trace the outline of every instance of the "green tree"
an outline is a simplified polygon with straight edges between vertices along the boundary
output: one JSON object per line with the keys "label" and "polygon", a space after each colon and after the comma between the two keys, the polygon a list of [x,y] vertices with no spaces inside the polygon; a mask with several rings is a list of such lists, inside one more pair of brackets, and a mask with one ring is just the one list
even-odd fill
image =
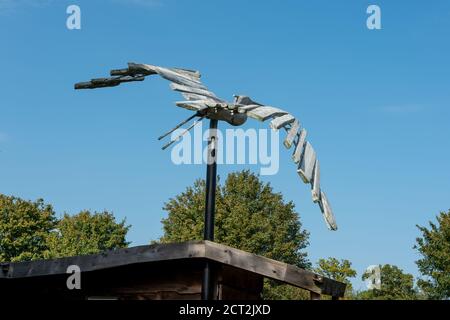
{"label": "green tree", "polygon": [[[308,244],[309,233],[303,229],[292,202],[285,202],[281,194],[273,192],[271,185],[262,182],[257,175],[247,170],[229,174],[223,186],[219,182],[216,191],[216,206],[215,241],[243,250],[305,268],[311,267],[304,250]],[[205,189],[205,180],[197,180],[194,185],[189,187],[183,192],[165,203],[164,209],[168,212],[168,217],[162,220],[164,232],[161,242],[177,242],[203,238]],[[266,287],[277,287],[273,282],[267,282]]]}
{"label": "green tree", "polygon": [[450,299],[450,211],[446,212],[441,212],[437,218],[437,224],[429,222],[430,228],[417,226],[422,233],[422,237],[417,238],[414,248],[418,250],[423,257],[416,262],[420,271],[426,278],[418,281],[419,286],[430,299]]}
{"label": "green tree", "polygon": [[353,290],[352,289],[352,285],[350,279],[356,277],[356,271],[351,268],[352,263],[348,260],[344,259],[339,260],[331,257],[327,259],[320,259],[317,263],[317,267],[313,270],[317,273],[321,275],[347,284],[345,295],[347,298],[351,298]]}
{"label": "green tree", "polygon": [[275,281],[265,279],[263,291],[263,295],[264,299],[269,300],[310,300],[310,292],[306,290],[289,285],[285,284],[280,284]]}
{"label": "green tree", "polygon": [[125,220],[117,222],[112,214],[106,211],[92,214],[87,210],[73,216],[65,214],[61,220],[55,219],[55,213],[50,205],[46,204],[40,199],[33,202],[10,196],[0,195],[0,262],[12,262],[61,257],[96,253],[106,250],[124,247],[128,245],[125,238],[130,226],[125,226]]}
{"label": "green tree", "polygon": [[42,199],[33,202],[20,199],[15,197],[2,195],[0,193],[0,261],[23,261],[39,259],[43,258],[43,252],[48,249],[46,239],[51,229],[53,229],[56,221],[52,207],[44,203]]}
{"label": "green tree", "polygon": [[[365,300],[413,300],[419,298],[418,292],[414,287],[414,277],[410,274],[404,273],[401,269],[394,265],[387,264],[380,266],[381,285],[380,289],[374,289],[365,291],[358,293],[357,298]],[[366,273],[362,275],[362,280],[368,279],[370,275]]]}
{"label": "green tree", "polygon": [[120,222],[116,222],[114,215],[106,211],[98,213],[92,213],[88,211],[83,211],[78,214],[71,216],[67,214],[57,223],[56,228],[47,237],[48,250],[45,254],[45,258],[55,258],[79,255],[94,254],[102,251],[126,247],[130,244],[125,239],[130,226],[125,225],[125,219]]}

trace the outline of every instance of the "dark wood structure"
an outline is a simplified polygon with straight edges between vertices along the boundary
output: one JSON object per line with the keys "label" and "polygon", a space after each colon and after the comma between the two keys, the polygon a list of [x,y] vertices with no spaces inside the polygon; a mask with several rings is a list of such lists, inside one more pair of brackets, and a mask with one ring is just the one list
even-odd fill
{"label": "dark wood structure", "polygon": [[[251,300],[260,299],[264,277],[280,281],[310,291],[312,299],[324,294],[337,298],[344,296],[345,284],[321,276],[294,266],[209,241],[193,241],[181,243],[160,244],[115,250],[94,255],[78,256],[59,259],[16,263],[2,263],[0,267],[0,296],[11,298],[24,298],[31,297],[61,299],[201,299],[202,275],[205,263],[209,262],[212,267],[213,293],[214,298],[222,300],[239,299]],[[80,269],[81,289],[69,290],[66,284],[67,280],[72,274],[67,272],[68,267],[76,264]]]}

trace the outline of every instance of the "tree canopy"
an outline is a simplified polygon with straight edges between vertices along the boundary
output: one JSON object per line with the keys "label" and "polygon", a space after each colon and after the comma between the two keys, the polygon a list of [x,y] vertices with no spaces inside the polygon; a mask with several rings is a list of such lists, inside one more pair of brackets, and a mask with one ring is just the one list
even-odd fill
{"label": "tree canopy", "polygon": [[327,259],[320,259],[317,263],[317,267],[313,270],[317,273],[324,276],[347,284],[346,291],[346,297],[351,297],[352,293],[352,285],[350,279],[356,277],[357,273],[352,267],[351,261],[344,259],[339,260],[331,257]]}
{"label": "tree canopy", "polygon": [[129,228],[124,221],[116,222],[113,214],[106,211],[100,213],[85,211],[73,216],[66,214],[60,219],[56,218],[55,213],[51,205],[45,204],[43,200],[28,201],[15,197],[0,194],[0,262],[13,262],[62,257],[97,253],[106,250],[114,249],[129,246],[125,239]]}
{"label": "tree canopy", "polygon": [[426,277],[418,281],[419,286],[430,299],[450,299],[450,211],[446,212],[441,212],[437,217],[437,223],[429,222],[430,228],[417,226],[422,233],[422,237],[417,237],[415,247],[423,257],[416,262],[420,271]]}
{"label": "tree canopy", "polygon": [[125,219],[117,223],[113,214],[106,211],[92,214],[90,211],[83,211],[73,216],[66,214],[58,222],[55,229],[48,236],[48,251],[45,255],[46,258],[56,258],[69,256],[93,254],[103,251],[120,248],[127,247],[128,243],[125,238],[130,226],[125,226]]}
{"label": "tree canopy", "polygon": [[[215,241],[243,250],[305,268],[310,268],[310,263],[304,250],[308,244],[309,233],[303,229],[297,213],[292,202],[285,202],[281,194],[274,192],[270,184],[262,182],[258,176],[247,170],[229,174],[224,184],[218,183],[216,193]],[[161,242],[175,242],[199,239],[203,239],[205,190],[205,180],[196,180],[193,186],[187,187],[185,191],[165,203],[164,208],[168,213],[168,217],[162,220],[164,232]],[[265,281],[264,297],[271,299],[298,299],[308,297],[301,289],[278,284],[273,281]]]}
{"label": "tree canopy", "polygon": [[[271,185],[262,182],[257,175],[247,170],[229,174],[223,186],[218,182],[216,196],[215,241],[243,250],[302,267],[308,267],[310,264],[303,249],[308,245],[308,232],[303,229],[292,202],[285,202],[281,194],[273,192]],[[199,239],[203,239],[205,191],[205,180],[197,180],[193,186],[188,187],[185,191],[168,201],[163,208],[168,212],[168,217],[162,220],[164,232],[161,242],[175,242]]]}
{"label": "tree canopy", "polygon": [[[418,293],[414,286],[414,278],[411,274],[405,273],[395,265],[386,264],[384,265],[380,265],[381,287],[378,289],[375,288],[361,292],[357,295],[357,298],[367,300],[413,300],[419,297]],[[366,280],[370,275],[366,273],[362,275],[362,280]]]}
{"label": "tree canopy", "polygon": [[56,221],[54,212],[52,206],[45,204],[43,200],[39,199],[33,202],[23,200],[19,198],[0,194],[0,262],[5,261],[9,261],[14,262],[18,261],[39,259],[43,258],[43,254],[48,248],[47,237],[51,230],[55,227]]}

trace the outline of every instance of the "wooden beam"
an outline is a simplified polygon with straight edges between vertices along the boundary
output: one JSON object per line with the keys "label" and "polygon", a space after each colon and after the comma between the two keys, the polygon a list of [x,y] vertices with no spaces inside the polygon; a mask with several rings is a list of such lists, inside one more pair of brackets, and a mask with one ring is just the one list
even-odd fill
{"label": "wooden beam", "polygon": [[195,259],[205,259],[251,272],[301,288],[319,294],[324,294],[336,297],[343,297],[345,290],[345,284],[316,274],[310,271],[278,261],[257,255],[210,241],[192,241],[181,243],[159,244],[114,250],[94,255],[88,255],[49,260],[13,263],[7,264],[8,268],[4,267],[5,272],[0,272],[0,280],[57,275],[65,274],[69,265],[78,265],[82,272],[87,272],[134,264],[178,260]]}
{"label": "wooden beam", "polygon": [[205,241],[205,253],[207,258],[242,269],[263,275],[264,276],[276,280],[320,294],[324,294],[339,297],[344,295],[346,285],[336,281],[316,274],[310,271],[299,268],[295,266],[240,250],[223,245],[208,241]]}

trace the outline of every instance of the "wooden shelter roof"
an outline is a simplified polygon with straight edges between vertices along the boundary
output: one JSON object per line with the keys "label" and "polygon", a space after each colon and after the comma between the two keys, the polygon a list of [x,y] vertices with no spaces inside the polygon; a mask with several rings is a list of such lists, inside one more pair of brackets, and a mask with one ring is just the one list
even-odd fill
{"label": "wooden shelter roof", "polygon": [[157,262],[179,262],[186,259],[207,260],[248,271],[304,289],[317,294],[323,294],[335,297],[343,297],[345,290],[346,284],[322,276],[295,266],[230,247],[210,241],[191,241],[181,243],[159,244],[133,247],[103,252],[99,254],[69,257],[60,259],[0,264],[0,282],[15,279],[23,279],[33,277],[42,277],[66,274],[67,268],[71,265],[77,265],[84,272],[88,272],[130,265]]}

